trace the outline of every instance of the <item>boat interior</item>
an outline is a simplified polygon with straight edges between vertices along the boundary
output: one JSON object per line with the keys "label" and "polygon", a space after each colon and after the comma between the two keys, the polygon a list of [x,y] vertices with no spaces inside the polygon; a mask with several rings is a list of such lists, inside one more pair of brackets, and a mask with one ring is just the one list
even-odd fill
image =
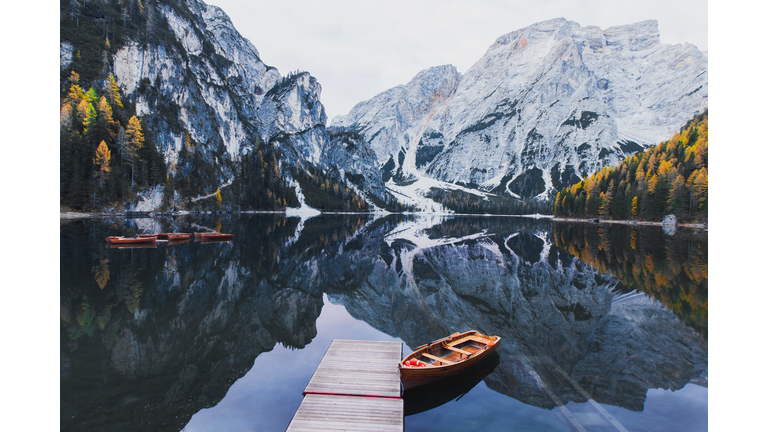
{"label": "boat interior", "polygon": [[461,361],[487,348],[495,339],[491,339],[485,338],[477,334],[472,334],[453,340],[449,340],[434,344],[422,350],[418,350],[406,358],[405,360],[415,359],[425,363],[427,367],[433,366],[450,365]]}

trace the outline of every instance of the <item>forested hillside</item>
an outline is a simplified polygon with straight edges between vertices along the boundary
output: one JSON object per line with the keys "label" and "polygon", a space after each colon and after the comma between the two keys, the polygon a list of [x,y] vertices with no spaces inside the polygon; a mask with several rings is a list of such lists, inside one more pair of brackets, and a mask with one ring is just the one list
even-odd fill
{"label": "forested hillside", "polygon": [[62,204],[77,208],[93,208],[112,202],[131,200],[135,189],[167,181],[167,175],[165,162],[148,135],[144,133],[141,122],[134,114],[133,106],[125,106],[113,75],[108,75],[104,87],[97,89],[92,86],[85,92],[80,85],[80,75],[73,70],[67,80],[69,87],[60,109],[60,196]]}
{"label": "forested hillside", "polygon": [[627,158],[614,168],[608,167],[570,187],[562,189],[557,195],[554,206],[554,216],[569,217],[600,217],[614,219],[632,219],[652,221],[662,220],[666,214],[674,214],[679,221],[706,221],[708,212],[708,173],[707,169],[708,147],[708,111],[693,118],[670,139]]}
{"label": "forested hillside", "polygon": [[[279,210],[300,205],[295,185],[312,189],[306,198],[308,204],[322,210],[367,210],[368,202],[328,169],[311,165],[289,147],[302,141],[268,143],[262,139],[262,129],[276,119],[254,117],[262,95],[291,90],[299,74],[291,74],[273,84],[270,77],[280,77],[275,68],[262,64],[255,49],[235,31],[225,13],[194,0],[144,1],[140,0],[79,2],[72,0],[60,0],[61,73],[60,78],[60,205],[65,208],[94,211],[122,211],[138,208],[156,210]],[[277,99],[272,103],[279,107],[285,102]]]}

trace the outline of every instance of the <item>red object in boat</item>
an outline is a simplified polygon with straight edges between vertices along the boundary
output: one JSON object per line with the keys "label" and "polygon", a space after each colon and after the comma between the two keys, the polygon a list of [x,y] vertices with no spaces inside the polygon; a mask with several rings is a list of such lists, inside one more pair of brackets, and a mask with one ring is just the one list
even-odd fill
{"label": "red object in boat", "polygon": [[152,235],[144,235],[132,238],[127,238],[120,236],[114,236],[106,237],[106,241],[111,244],[130,244],[151,243],[155,243],[158,236]]}

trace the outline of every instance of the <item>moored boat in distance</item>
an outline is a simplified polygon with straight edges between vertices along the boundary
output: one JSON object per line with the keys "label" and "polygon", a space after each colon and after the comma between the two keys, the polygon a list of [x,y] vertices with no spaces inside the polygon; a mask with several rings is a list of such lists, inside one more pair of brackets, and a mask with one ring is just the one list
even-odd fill
{"label": "moored boat in distance", "polygon": [[113,244],[132,244],[151,243],[155,243],[157,239],[157,235],[138,235],[140,236],[129,238],[118,236],[110,236],[105,238],[108,243]]}
{"label": "moored boat in distance", "polygon": [[233,234],[211,233],[203,233],[201,237],[202,237],[202,240],[232,240],[233,238]]}
{"label": "moored boat in distance", "polygon": [[407,389],[439,380],[443,378],[457,374],[476,364],[496,350],[500,343],[501,338],[497,336],[487,336],[473,330],[463,333],[455,333],[447,337],[422,346],[404,358],[399,364],[399,368],[403,387]]}
{"label": "moored boat in distance", "polygon": [[183,240],[190,239],[192,235],[191,233],[166,233],[168,241],[179,240]]}
{"label": "moored boat in distance", "polygon": [[155,236],[159,240],[174,240],[189,239],[192,235],[192,233],[157,233],[153,234],[140,234],[136,237],[150,237]]}
{"label": "moored boat in distance", "polygon": [[120,244],[108,243],[106,248],[115,249],[131,249],[146,248],[150,248],[157,249],[157,242],[149,242],[147,243],[142,243]]}

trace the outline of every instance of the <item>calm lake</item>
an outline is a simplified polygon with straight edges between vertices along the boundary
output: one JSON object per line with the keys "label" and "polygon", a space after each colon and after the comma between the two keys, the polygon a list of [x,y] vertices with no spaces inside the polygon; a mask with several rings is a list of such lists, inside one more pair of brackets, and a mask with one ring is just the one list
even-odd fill
{"label": "calm lake", "polygon": [[[305,220],[277,215],[210,215],[155,219],[97,219],[62,221],[60,228],[60,429],[76,431],[284,431],[301,403],[303,391],[333,338],[403,342],[403,352],[455,332],[474,330],[503,338],[497,354],[481,368],[443,387],[405,395],[405,431],[704,431],[708,429],[707,233],[682,228],[670,236],[660,228],[561,223],[517,217],[323,215]],[[158,244],[152,248],[109,248],[103,238],[109,235],[132,235],[143,232],[192,232],[212,229],[235,234],[234,242]]]}

